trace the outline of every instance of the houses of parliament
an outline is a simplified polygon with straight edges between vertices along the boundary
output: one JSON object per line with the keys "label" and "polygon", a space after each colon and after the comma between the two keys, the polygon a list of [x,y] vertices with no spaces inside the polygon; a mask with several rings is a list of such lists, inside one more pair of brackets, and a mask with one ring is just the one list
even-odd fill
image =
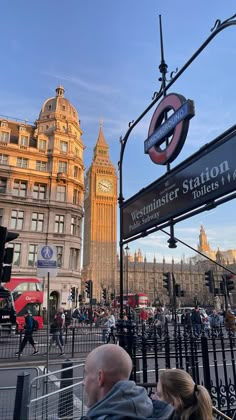
{"label": "houses of parliament", "polygon": [[[58,271],[57,277],[51,278],[49,295],[55,306],[62,306],[66,308],[72,304],[68,299],[71,288],[75,286],[80,294],[84,294],[84,285],[87,280],[93,280],[93,297],[100,303],[102,299],[102,289],[107,288],[108,297],[112,293],[119,294],[119,257],[117,253],[117,171],[110,159],[108,142],[105,138],[102,125],[98,129],[98,137],[94,142],[93,158],[90,167],[85,172],[84,161],[85,146],[82,137],[82,130],[78,113],[75,108],[65,96],[65,91],[62,86],[58,86],[53,97],[46,99],[34,124],[0,115],[0,224],[19,234],[18,238],[7,245],[14,248],[12,277],[36,277],[37,246],[47,244],[56,246]],[[198,250],[201,255],[179,263],[162,261],[147,261],[140,249],[132,256],[128,249],[124,249],[124,292],[133,293],[143,292],[149,296],[150,302],[168,303],[169,299],[163,285],[163,273],[169,272],[174,273],[176,281],[185,292],[179,303],[192,304],[197,301],[203,304],[210,303],[209,292],[205,285],[204,274],[206,270],[212,269],[218,282],[223,270],[210,260],[216,261],[225,266],[235,267],[236,250],[220,251],[212,251],[204,229],[201,225],[199,237]],[[47,282],[42,279],[44,294],[46,307]],[[209,256],[211,260],[205,259],[202,255]]]}

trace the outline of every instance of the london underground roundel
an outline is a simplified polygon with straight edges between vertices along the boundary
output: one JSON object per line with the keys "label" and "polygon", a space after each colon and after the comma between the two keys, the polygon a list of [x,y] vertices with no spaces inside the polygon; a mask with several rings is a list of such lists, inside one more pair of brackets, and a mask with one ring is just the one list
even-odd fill
{"label": "london underground roundel", "polygon": [[187,100],[180,94],[171,93],[165,97],[158,105],[154,113],[149,127],[148,136],[144,143],[144,147],[145,153],[148,153],[152,161],[157,164],[163,165],[173,161],[179,154],[184,144],[187,134],[189,126],[189,120],[195,115],[194,108],[194,104],[192,100]]}

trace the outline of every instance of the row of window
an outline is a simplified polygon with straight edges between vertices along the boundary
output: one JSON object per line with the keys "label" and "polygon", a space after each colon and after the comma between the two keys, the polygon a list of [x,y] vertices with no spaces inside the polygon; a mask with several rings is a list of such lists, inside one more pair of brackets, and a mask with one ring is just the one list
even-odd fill
{"label": "row of window", "polygon": [[[29,167],[29,159],[22,157],[17,157],[16,167],[23,168],[25,169]],[[45,161],[36,160],[35,165],[35,169],[39,171],[48,171],[48,163],[49,162]],[[58,164],[58,172],[68,173],[68,163],[65,161],[59,161]],[[3,165],[7,165],[9,156],[6,154],[2,154],[1,152],[0,157],[0,164]],[[74,178],[78,178],[80,174],[80,171],[78,166],[74,166]]]}
{"label": "row of window", "polygon": [[[27,135],[23,134],[25,135],[20,135],[17,144],[18,144],[25,147],[29,146],[30,142],[30,135]],[[10,141],[10,132],[8,131],[0,131],[0,142],[7,143],[11,142]],[[39,149],[45,151],[46,151],[47,145],[47,141],[42,139],[39,139],[38,144]]]}
{"label": "row of window", "polygon": [[[24,211],[22,210],[12,209],[11,214],[10,227],[11,229],[22,230],[24,226]],[[44,226],[46,217],[44,213],[34,212],[33,211],[31,219],[31,231],[38,232],[44,232]],[[56,214],[54,221],[54,233],[61,233],[61,234],[65,233],[65,215]],[[79,235],[80,233],[79,228],[80,230],[80,225],[78,217],[72,215],[71,219],[70,232],[71,235]],[[1,207],[0,212],[0,224],[2,224],[3,210]]]}
{"label": "row of window", "polygon": [[[13,184],[12,195],[18,197],[27,197],[27,189],[28,185],[27,181],[19,180],[15,179]],[[47,188],[47,184],[38,183],[34,183],[33,190],[33,198],[38,199],[42,199],[40,200],[46,199]],[[67,202],[67,189],[65,185],[57,185],[56,190],[56,198],[55,196],[56,201]],[[7,193],[7,178],[0,177],[0,193]],[[80,191],[74,188],[73,193],[73,204],[80,204]]]}
{"label": "row of window", "polygon": [[[18,144],[21,146],[28,147],[30,143],[30,135],[20,135],[19,138],[17,145]],[[69,144],[68,141],[60,140],[59,143],[59,151],[63,153],[68,153],[69,148]],[[0,142],[7,143],[11,142],[10,141],[10,132],[8,131],[0,131]],[[38,148],[43,151],[47,151],[47,141],[43,139],[39,139],[38,142]],[[75,147],[75,148],[74,152],[76,157],[80,157],[80,153],[78,148]]]}
{"label": "row of window", "polygon": [[[79,268],[79,260],[80,250],[76,248],[70,248],[69,261],[69,266],[70,270],[78,270]],[[31,244],[29,245],[28,260],[28,266],[31,267],[36,267],[37,263],[38,244]],[[18,268],[21,264],[21,260],[22,248],[20,243],[13,243],[15,244],[10,244],[7,246],[13,248],[14,252],[13,257],[13,266],[18,266]],[[58,267],[62,267],[63,265],[63,247],[61,246],[56,246],[57,252],[57,263]]]}

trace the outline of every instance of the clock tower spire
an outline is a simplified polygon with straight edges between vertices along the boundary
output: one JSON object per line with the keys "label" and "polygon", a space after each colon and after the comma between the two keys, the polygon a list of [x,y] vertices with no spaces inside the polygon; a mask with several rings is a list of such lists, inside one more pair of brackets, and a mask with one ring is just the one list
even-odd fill
{"label": "clock tower spire", "polygon": [[106,141],[103,132],[102,124],[100,121],[100,127],[97,141],[94,149],[94,153],[92,163],[86,174],[85,185],[84,214],[83,270],[82,276],[84,281],[93,280],[93,296],[99,302],[101,301],[102,289],[106,287],[108,294],[114,291],[116,282],[117,270],[116,262],[117,246],[117,176],[115,167],[110,160],[108,143]]}

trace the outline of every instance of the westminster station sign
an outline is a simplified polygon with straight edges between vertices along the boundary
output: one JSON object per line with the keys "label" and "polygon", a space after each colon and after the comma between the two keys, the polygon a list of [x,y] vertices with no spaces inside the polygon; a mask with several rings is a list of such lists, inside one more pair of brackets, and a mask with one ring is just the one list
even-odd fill
{"label": "westminster station sign", "polygon": [[123,219],[123,239],[130,238],[146,230],[159,225],[173,218],[180,216],[215,200],[236,190],[236,125],[235,125],[210,143],[202,147],[201,149],[165,175],[123,203],[122,207]]}

